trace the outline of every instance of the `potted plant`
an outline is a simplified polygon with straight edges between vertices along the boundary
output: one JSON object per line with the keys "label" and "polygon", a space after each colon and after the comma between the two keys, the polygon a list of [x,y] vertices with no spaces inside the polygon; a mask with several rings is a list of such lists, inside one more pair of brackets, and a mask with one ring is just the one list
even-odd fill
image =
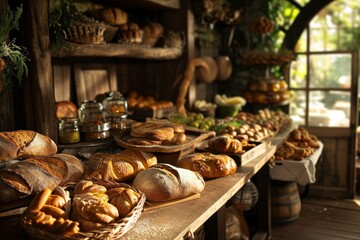
{"label": "potted plant", "polygon": [[26,51],[25,47],[19,46],[16,43],[16,39],[9,39],[9,35],[10,31],[15,30],[19,30],[19,20],[23,10],[21,5],[14,11],[10,11],[4,14],[0,14],[0,74],[0,95],[9,87],[13,85],[13,78],[17,79],[20,85],[24,74],[28,75],[28,68],[25,62],[29,59],[26,56]]}

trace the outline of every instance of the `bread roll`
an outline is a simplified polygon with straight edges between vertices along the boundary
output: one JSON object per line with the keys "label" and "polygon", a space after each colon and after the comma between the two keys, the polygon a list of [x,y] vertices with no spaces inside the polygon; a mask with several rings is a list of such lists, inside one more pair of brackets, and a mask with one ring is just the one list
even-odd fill
{"label": "bread roll", "polygon": [[18,131],[4,132],[0,132],[0,162],[3,161],[17,158],[21,158],[33,156],[49,156],[55,154],[57,151],[57,146],[53,140],[46,136],[31,130],[16,130]]}
{"label": "bread roll", "polygon": [[75,182],[79,181],[83,174],[83,166],[81,161],[77,158],[68,154],[56,154],[49,157],[39,156],[26,159],[15,163],[6,167],[0,171],[0,202],[5,203],[18,200],[27,197],[31,196],[41,191],[46,188],[53,189],[58,186],[62,186],[69,182]]}
{"label": "bread roll", "polygon": [[155,46],[158,40],[162,35],[163,37],[164,30],[161,24],[160,24],[156,22],[150,22],[150,23],[146,25],[143,29],[144,34],[143,37],[142,43],[146,46],[153,47]]}
{"label": "bread roll", "polygon": [[111,153],[96,153],[90,156],[90,157],[86,163],[89,168],[90,172],[90,179],[100,179],[107,180],[120,181],[124,181],[132,179],[141,171],[146,169],[156,164],[157,160],[156,156],[152,153],[131,149],[127,149],[119,153],[109,154]]}
{"label": "bread roll", "polygon": [[188,169],[194,171],[198,172],[200,174],[205,178],[215,178],[227,176],[234,173],[238,169],[235,160],[230,157],[226,155],[219,155],[205,152],[203,153],[193,153],[185,156],[181,158],[176,162],[176,166]]}
{"label": "bread roll", "polygon": [[121,25],[127,23],[128,19],[128,14],[124,11],[119,8],[105,8],[101,10],[100,11],[99,16],[100,20],[113,25]]}
{"label": "bread roll", "polygon": [[228,136],[222,135],[224,136],[219,136],[212,138],[208,141],[208,147],[210,151],[213,151],[217,153],[224,153],[241,154],[243,151],[243,146],[240,140],[232,138]]}
{"label": "bread roll", "polygon": [[199,173],[189,170],[181,168],[176,167],[169,164],[159,163],[145,170],[138,173],[135,178],[133,182],[132,186],[138,189],[143,192],[148,200],[153,201],[166,201],[174,199],[183,198],[203,191],[205,184],[203,177]]}
{"label": "bread roll", "polygon": [[131,188],[121,187],[116,187],[118,188],[113,188],[107,191],[106,193],[109,197],[109,203],[113,204],[118,210],[119,212],[119,217],[122,218],[127,216],[130,212],[137,204],[139,201],[141,197],[141,195],[132,189]]}
{"label": "bread roll", "polygon": [[78,110],[75,104],[70,101],[58,101],[60,102],[56,102],[56,116],[58,119],[63,118],[77,118],[78,116]]}

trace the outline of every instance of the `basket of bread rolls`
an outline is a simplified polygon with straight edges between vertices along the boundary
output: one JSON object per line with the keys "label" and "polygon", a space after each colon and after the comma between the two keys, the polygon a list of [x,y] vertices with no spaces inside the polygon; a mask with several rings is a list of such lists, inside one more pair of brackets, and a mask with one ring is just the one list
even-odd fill
{"label": "basket of bread rolls", "polygon": [[103,180],[99,181],[81,180],[76,183],[71,183],[64,187],[58,187],[53,190],[46,188],[38,193],[23,214],[21,223],[29,235],[38,239],[118,239],[130,229],[131,229],[141,215],[146,198],[143,192],[127,184]]}

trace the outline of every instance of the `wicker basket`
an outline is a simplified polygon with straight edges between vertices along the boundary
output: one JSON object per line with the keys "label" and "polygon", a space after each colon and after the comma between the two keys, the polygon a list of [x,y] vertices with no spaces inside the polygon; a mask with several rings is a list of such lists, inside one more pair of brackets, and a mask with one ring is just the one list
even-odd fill
{"label": "wicker basket", "polygon": [[59,235],[53,234],[49,232],[33,226],[30,221],[23,217],[21,222],[23,227],[27,231],[28,235],[36,239],[53,240],[72,240],[76,239],[87,240],[95,240],[118,239],[134,226],[134,225],[140,217],[143,210],[143,207],[146,200],[145,194],[139,190],[130,186],[130,185],[123,183],[118,183],[111,181],[105,181],[97,182],[93,182],[104,186],[108,189],[116,187],[123,187],[130,188],[138,193],[142,196],[137,204],[126,217],[119,220],[113,223],[108,224],[104,227],[99,229],[88,232],[79,232],[71,236]]}
{"label": "wicker basket", "polygon": [[65,38],[66,40],[77,43],[86,44],[100,44],[104,43],[104,33],[107,28],[105,24],[97,22],[88,23],[80,22],[74,22],[65,32],[64,30]]}

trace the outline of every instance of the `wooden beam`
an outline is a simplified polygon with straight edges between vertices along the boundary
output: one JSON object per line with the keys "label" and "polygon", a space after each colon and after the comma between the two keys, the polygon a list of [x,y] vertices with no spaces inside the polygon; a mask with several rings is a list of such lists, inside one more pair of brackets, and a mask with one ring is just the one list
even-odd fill
{"label": "wooden beam", "polygon": [[50,41],[48,23],[48,0],[29,0],[24,2],[23,0],[25,21],[27,25],[24,29],[25,37],[28,46],[30,62],[29,65],[29,83],[26,95],[32,100],[30,101],[25,101],[26,109],[31,113],[26,115],[27,121],[27,125],[31,125],[34,130],[50,137],[57,142],[57,124],[55,112],[55,98],[51,62]]}

